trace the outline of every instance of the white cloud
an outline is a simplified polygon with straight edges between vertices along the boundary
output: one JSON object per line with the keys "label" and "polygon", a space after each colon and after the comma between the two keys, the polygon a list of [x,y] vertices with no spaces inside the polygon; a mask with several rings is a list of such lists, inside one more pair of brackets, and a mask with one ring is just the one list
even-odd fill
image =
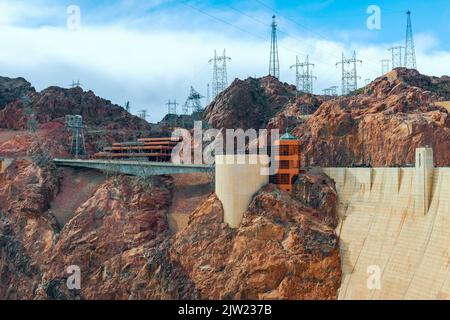
{"label": "white cloud", "polygon": [[[61,26],[26,27],[16,24],[25,17],[9,6],[13,19],[8,21],[0,13],[0,20],[4,25],[0,30],[2,45],[0,52],[0,69],[3,76],[23,76],[39,89],[52,85],[66,86],[73,80],[80,80],[87,89],[91,89],[98,95],[123,105],[129,99],[135,113],[141,109],[147,108],[152,121],[159,121],[166,112],[166,100],[176,98],[179,103],[184,103],[191,85],[206,96],[206,84],[210,81],[212,73],[211,66],[207,63],[215,49],[221,51],[224,47],[233,60],[229,65],[229,83],[236,77],[261,76],[268,74],[269,33],[262,24],[250,32],[260,36],[266,34],[266,41],[186,10],[177,14],[172,11],[169,15],[155,14],[152,28],[136,28],[132,20],[121,19],[118,24],[84,24],[80,31],[70,31]],[[315,87],[317,94],[325,87],[340,85],[340,69],[335,66],[343,50],[349,57],[354,49],[364,62],[359,68],[362,84],[366,78],[375,79],[381,72],[380,59],[390,57],[387,49],[392,43],[374,46],[356,42],[348,44],[305,36],[293,33],[295,38],[280,36],[280,48],[281,80],[294,83],[295,75],[288,67],[294,63],[297,54],[303,59],[307,53],[315,67],[315,73],[318,77]],[[450,65],[442,62],[450,60],[450,52],[439,51],[439,41],[431,34],[418,34],[416,38],[418,66],[421,72],[433,75],[450,74]],[[241,26],[246,26],[250,23],[240,15],[238,19],[226,18]],[[32,11],[40,19],[47,14],[46,10]],[[192,22],[193,28],[181,28],[181,21]],[[168,26],[172,20],[175,26],[164,28],[160,26]],[[260,16],[256,11],[252,16]],[[83,17],[83,22],[90,19]],[[157,5],[158,1],[151,4]]]}

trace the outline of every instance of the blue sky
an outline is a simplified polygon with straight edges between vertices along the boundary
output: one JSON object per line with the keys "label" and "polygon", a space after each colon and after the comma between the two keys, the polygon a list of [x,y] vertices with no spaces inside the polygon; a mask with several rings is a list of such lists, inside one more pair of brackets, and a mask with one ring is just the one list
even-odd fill
{"label": "blue sky", "polygon": [[[136,0],[97,1],[87,0],[55,1],[47,0],[0,0],[0,37],[2,44],[0,55],[0,74],[13,77],[24,76],[39,90],[51,85],[67,86],[73,79],[81,81],[88,90],[122,105],[130,99],[133,113],[147,108],[151,121],[160,121],[166,110],[165,101],[175,98],[183,104],[191,85],[206,96],[206,84],[211,81],[212,71],[208,61],[215,49],[222,51],[224,47],[233,59],[229,66],[229,83],[236,77],[261,76],[268,74],[268,63],[271,15],[276,13],[279,29],[281,80],[294,84],[295,74],[288,69],[295,61],[296,54],[302,61],[309,53],[311,62],[315,63],[315,74],[318,78],[315,84],[316,93],[332,85],[340,85],[340,72],[335,66],[343,51],[348,56],[355,50],[363,63],[359,68],[361,84],[380,75],[380,59],[390,58],[387,49],[391,46],[404,43],[407,9],[411,9],[417,50],[418,70],[424,73],[435,75],[450,74],[450,2],[446,0],[413,1],[401,0],[325,0],[317,1],[303,0],[291,1],[255,0],[242,1]],[[381,10],[381,30],[368,30],[366,23],[369,16],[366,11],[369,5],[377,5]],[[66,25],[69,17],[66,8],[76,4],[81,10],[81,29],[69,31]]]}

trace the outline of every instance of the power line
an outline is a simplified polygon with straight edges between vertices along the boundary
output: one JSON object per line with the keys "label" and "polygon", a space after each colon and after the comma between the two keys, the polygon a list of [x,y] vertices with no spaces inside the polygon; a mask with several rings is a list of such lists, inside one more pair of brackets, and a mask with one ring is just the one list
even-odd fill
{"label": "power line", "polygon": [[[265,3],[259,0],[254,0],[272,12],[288,20],[311,33],[316,35],[324,40],[331,42],[335,42],[335,41],[328,38],[314,30],[306,26],[301,24],[295,20],[286,15],[282,14],[278,11],[273,8]],[[333,53],[325,51],[322,50],[322,52],[332,57],[336,58],[340,58],[340,57]],[[279,29],[278,31],[282,33],[284,33],[289,37],[296,39],[292,36],[291,36],[287,33]],[[369,67],[368,68],[368,69],[374,72],[375,72],[375,70]],[[301,43],[304,43],[304,41],[299,41],[301,40],[295,39]],[[330,65],[327,62],[326,65]]]}

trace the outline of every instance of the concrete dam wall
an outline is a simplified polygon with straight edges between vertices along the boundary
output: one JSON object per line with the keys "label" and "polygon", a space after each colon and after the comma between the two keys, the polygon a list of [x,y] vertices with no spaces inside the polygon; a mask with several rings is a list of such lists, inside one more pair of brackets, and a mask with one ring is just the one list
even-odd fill
{"label": "concrete dam wall", "polygon": [[427,154],[427,149],[419,149],[416,155],[416,168],[324,168],[323,171],[335,180],[339,198],[339,209],[340,223],[337,230],[341,240],[341,253],[343,273],[342,284],[339,293],[339,299],[450,299],[450,168],[432,168],[432,152]]}

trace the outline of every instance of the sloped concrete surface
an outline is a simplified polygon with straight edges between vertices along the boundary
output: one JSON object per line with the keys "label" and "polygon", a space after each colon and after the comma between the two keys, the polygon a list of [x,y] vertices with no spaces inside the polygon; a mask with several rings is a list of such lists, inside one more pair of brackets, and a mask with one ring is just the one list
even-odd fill
{"label": "sloped concrete surface", "polygon": [[[342,285],[339,291],[339,299],[450,299],[450,168],[434,168],[429,208],[425,215],[415,208],[415,168],[388,168],[372,169],[369,181],[367,169],[333,168],[322,169],[335,180],[339,197],[339,208],[340,222],[337,231],[340,236],[343,274]],[[379,287],[368,285],[374,274],[374,268],[379,270]]]}

